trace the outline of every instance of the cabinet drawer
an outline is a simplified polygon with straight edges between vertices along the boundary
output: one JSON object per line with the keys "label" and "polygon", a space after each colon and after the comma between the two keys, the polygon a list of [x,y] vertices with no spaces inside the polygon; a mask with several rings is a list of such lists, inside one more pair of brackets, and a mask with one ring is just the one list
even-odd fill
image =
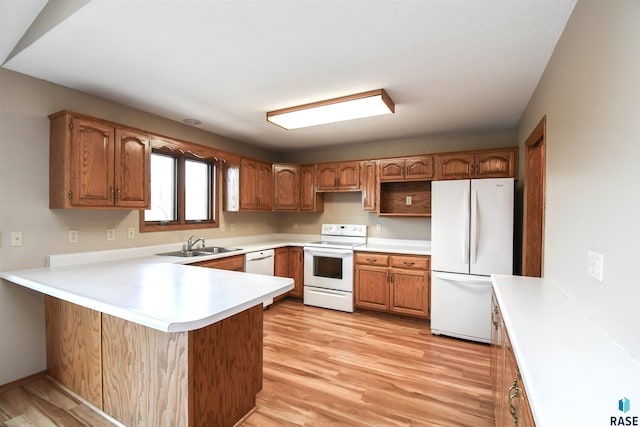
{"label": "cabinet drawer", "polygon": [[372,253],[355,253],[355,260],[356,264],[366,265],[385,266],[389,266],[389,255],[384,254]]}
{"label": "cabinet drawer", "polygon": [[430,265],[430,261],[429,257],[421,256],[410,256],[392,255],[391,258],[391,266],[397,268],[417,269],[422,270],[428,270]]}
{"label": "cabinet drawer", "polygon": [[244,255],[236,255],[235,256],[225,257],[223,258],[197,262],[189,265],[211,268],[226,270],[239,271],[244,271]]}

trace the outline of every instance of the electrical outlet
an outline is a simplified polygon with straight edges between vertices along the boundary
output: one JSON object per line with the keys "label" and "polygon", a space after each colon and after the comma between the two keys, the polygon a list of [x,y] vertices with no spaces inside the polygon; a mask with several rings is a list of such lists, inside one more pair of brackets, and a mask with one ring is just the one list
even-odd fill
{"label": "electrical outlet", "polygon": [[412,205],[412,196],[406,196],[405,200],[405,204],[409,206],[410,205]]}
{"label": "electrical outlet", "polygon": [[135,228],[133,227],[128,227],[127,232],[127,238],[130,239],[134,239],[135,237]]}
{"label": "electrical outlet", "polygon": [[23,233],[21,232],[11,232],[11,246],[22,246],[23,244]]}
{"label": "electrical outlet", "polygon": [[112,241],[115,240],[115,229],[107,229],[107,239],[108,241]]}
{"label": "electrical outlet", "polygon": [[601,282],[603,282],[603,254],[591,251],[588,251],[587,267],[587,271],[588,275],[596,279]]}
{"label": "electrical outlet", "polygon": [[71,243],[78,243],[79,241],[79,231],[77,230],[69,230],[68,235],[68,242]]}

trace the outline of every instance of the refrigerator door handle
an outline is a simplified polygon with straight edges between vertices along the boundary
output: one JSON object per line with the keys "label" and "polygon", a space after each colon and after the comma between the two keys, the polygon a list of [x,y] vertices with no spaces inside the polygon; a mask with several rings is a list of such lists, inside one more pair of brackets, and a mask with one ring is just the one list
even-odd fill
{"label": "refrigerator door handle", "polygon": [[471,247],[470,251],[471,255],[471,264],[477,264],[477,259],[479,240],[479,220],[478,211],[479,213],[478,204],[478,194],[477,190],[472,190],[471,207],[471,216],[472,218],[470,231],[472,236],[471,241]]}
{"label": "refrigerator door handle", "polygon": [[470,217],[469,194],[469,190],[465,190],[462,200],[463,206],[462,206],[464,214],[464,223],[465,225],[464,230],[463,247],[462,245],[463,264],[469,264],[469,243],[470,238],[469,233]]}

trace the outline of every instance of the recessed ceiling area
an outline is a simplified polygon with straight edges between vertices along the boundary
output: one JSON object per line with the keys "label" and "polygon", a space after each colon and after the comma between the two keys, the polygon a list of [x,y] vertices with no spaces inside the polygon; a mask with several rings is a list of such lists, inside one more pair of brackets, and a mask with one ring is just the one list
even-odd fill
{"label": "recessed ceiling area", "polygon": [[[199,128],[276,151],[406,138],[443,133],[513,128],[530,98],[573,9],[576,0],[307,0],[247,0],[225,1],[178,0],[149,1],[99,0],[75,2],[73,9],[68,1],[49,2],[42,8],[43,0],[25,14],[40,12],[29,29],[14,29],[10,48],[0,45],[7,53],[4,68],[76,89],[181,122],[186,118],[202,121]],[[395,113],[381,116],[286,131],[267,122],[265,112],[381,88],[385,89],[395,103]],[[18,14],[18,0],[0,0],[3,11]]]}

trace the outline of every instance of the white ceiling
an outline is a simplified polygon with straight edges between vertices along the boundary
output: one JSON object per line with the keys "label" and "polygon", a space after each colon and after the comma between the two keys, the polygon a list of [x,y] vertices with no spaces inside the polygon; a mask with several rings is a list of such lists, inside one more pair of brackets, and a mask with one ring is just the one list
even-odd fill
{"label": "white ceiling", "polygon": [[[530,98],[577,0],[130,0],[50,0],[3,67],[177,120],[192,118],[202,120],[201,128],[238,140],[277,150],[394,139],[450,132],[513,128]],[[384,87],[396,104],[396,114],[287,131],[266,122],[267,111]],[[43,1],[0,0],[3,12],[36,16]],[[4,40],[4,30],[0,53],[12,50],[19,36]]]}

